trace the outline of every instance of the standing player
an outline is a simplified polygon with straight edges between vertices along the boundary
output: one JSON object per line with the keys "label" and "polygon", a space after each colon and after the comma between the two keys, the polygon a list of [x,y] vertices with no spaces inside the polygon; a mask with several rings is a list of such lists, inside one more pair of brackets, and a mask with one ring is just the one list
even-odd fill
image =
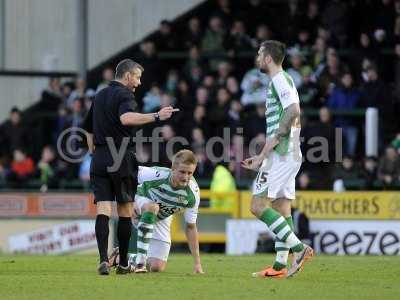
{"label": "standing player", "polygon": [[[192,176],[196,168],[197,161],[193,153],[189,150],[181,150],[175,154],[172,160],[172,168],[148,167],[139,167],[138,180],[139,184],[135,200],[135,214],[138,219],[137,230],[138,228],[137,241],[137,254],[130,254],[130,260],[134,273],[144,273],[148,271],[155,272],[161,272],[165,269],[171,245],[170,227],[172,219],[172,215],[177,212],[184,210],[184,216],[186,223],[186,234],[190,250],[194,259],[194,273],[203,273],[200,260],[198,234],[196,222],[200,197],[199,187]],[[119,250],[115,249],[108,260],[115,263],[118,259]]]}
{"label": "standing player", "polygon": [[[251,212],[259,219],[266,224],[271,231],[276,235],[275,249],[277,253],[274,265],[254,274],[264,277],[273,277],[277,278],[291,276],[301,270],[305,261],[312,257],[313,253],[312,248],[302,243],[293,232],[293,223],[291,215],[291,201],[295,199],[295,177],[301,166],[301,156],[299,139],[300,133],[300,110],[298,94],[292,79],[282,68],[282,63],[284,59],[286,49],[284,43],[268,40],[262,43],[258,52],[257,61],[261,71],[267,73],[271,79],[267,90],[266,109],[266,133],[267,139],[265,145],[260,154],[243,161],[242,166],[248,169],[259,170],[253,186],[253,196],[251,204]],[[293,250],[294,260],[288,272],[287,264],[289,249]]]}

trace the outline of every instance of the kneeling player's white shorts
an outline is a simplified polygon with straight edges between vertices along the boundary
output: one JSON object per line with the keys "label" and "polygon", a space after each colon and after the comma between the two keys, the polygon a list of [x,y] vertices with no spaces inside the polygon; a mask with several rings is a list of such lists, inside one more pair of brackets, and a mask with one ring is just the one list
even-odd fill
{"label": "kneeling player's white shorts", "polygon": [[[157,258],[164,261],[167,261],[171,245],[171,239],[170,228],[172,220],[172,216],[171,216],[162,220],[158,220],[154,225],[153,235],[150,243],[148,253],[148,257],[152,257]],[[147,203],[154,203],[153,201],[145,197],[136,195],[135,198],[134,208],[137,215],[140,216],[143,205]],[[134,220],[134,224],[138,222],[138,220]]]}
{"label": "kneeling player's white shorts", "polygon": [[171,243],[166,242],[155,239],[151,239],[150,242],[148,252],[148,258],[156,258],[158,259],[166,262],[168,259],[169,253],[170,251]]}
{"label": "kneeling player's white shorts", "polygon": [[252,192],[253,196],[266,196],[271,199],[284,198],[295,200],[295,178],[300,168],[302,160],[301,157],[301,153],[290,153],[284,156],[280,155],[273,150],[268,158],[264,160],[260,168],[257,176],[253,183]]}

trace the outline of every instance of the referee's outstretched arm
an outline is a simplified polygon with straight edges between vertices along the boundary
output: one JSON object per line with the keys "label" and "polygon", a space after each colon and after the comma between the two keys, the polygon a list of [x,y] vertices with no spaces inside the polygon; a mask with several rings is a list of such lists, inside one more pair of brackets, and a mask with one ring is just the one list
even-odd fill
{"label": "referee's outstretched arm", "polygon": [[120,116],[120,120],[123,125],[128,126],[134,126],[146,124],[152,122],[159,120],[165,120],[170,118],[173,112],[175,112],[179,111],[179,109],[169,106],[162,108],[159,112],[155,113],[143,114],[142,113],[130,112],[125,113]]}

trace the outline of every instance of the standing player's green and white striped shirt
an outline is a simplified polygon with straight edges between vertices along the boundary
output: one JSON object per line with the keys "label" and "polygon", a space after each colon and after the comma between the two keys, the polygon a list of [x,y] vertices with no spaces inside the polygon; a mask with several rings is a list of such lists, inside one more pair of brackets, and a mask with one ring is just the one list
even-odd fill
{"label": "standing player's green and white striped shirt", "polygon": [[[271,80],[267,89],[266,108],[266,133],[267,139],[274,137],[279,127],[279,124],[283,116],[284,109],[285,109],[290,105],[294,103],[299,103],[299,96],[292,78],[286,71],[279,71]],[[279,155],[285,155],[299,149],[300,143],[300,127],[292,127],[290,132],[287,136],[282,138],[280,142],[274,149]]]}

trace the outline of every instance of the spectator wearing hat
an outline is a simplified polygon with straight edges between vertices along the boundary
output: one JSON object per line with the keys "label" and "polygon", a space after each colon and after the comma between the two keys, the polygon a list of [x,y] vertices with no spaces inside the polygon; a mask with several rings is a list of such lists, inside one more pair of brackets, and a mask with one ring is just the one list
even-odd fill
{"label": "spectator wearing hat", "polygon": [[287,71],[287,72],[292,78],[297,89],[299,89],[302,85],[303,84],[302,73],[303,68],[307,68],[310,66],[305,66],[303,65],[304,59],[303,55],[298,48],[292,48],[288,50],[288,53],[290,57],[291,66]]}
{"label": "spectator wearing hat", "polygon": [[303,108],[308,107],[310,107],[319,106],[317,102],[318,94],[318,90],[317,85],[313,82],[311,78],[312,76],[312,72],[313,72],[310,66],[306,66],[301,69],[302,83],[302,84],[298,90],[299,96]]}

